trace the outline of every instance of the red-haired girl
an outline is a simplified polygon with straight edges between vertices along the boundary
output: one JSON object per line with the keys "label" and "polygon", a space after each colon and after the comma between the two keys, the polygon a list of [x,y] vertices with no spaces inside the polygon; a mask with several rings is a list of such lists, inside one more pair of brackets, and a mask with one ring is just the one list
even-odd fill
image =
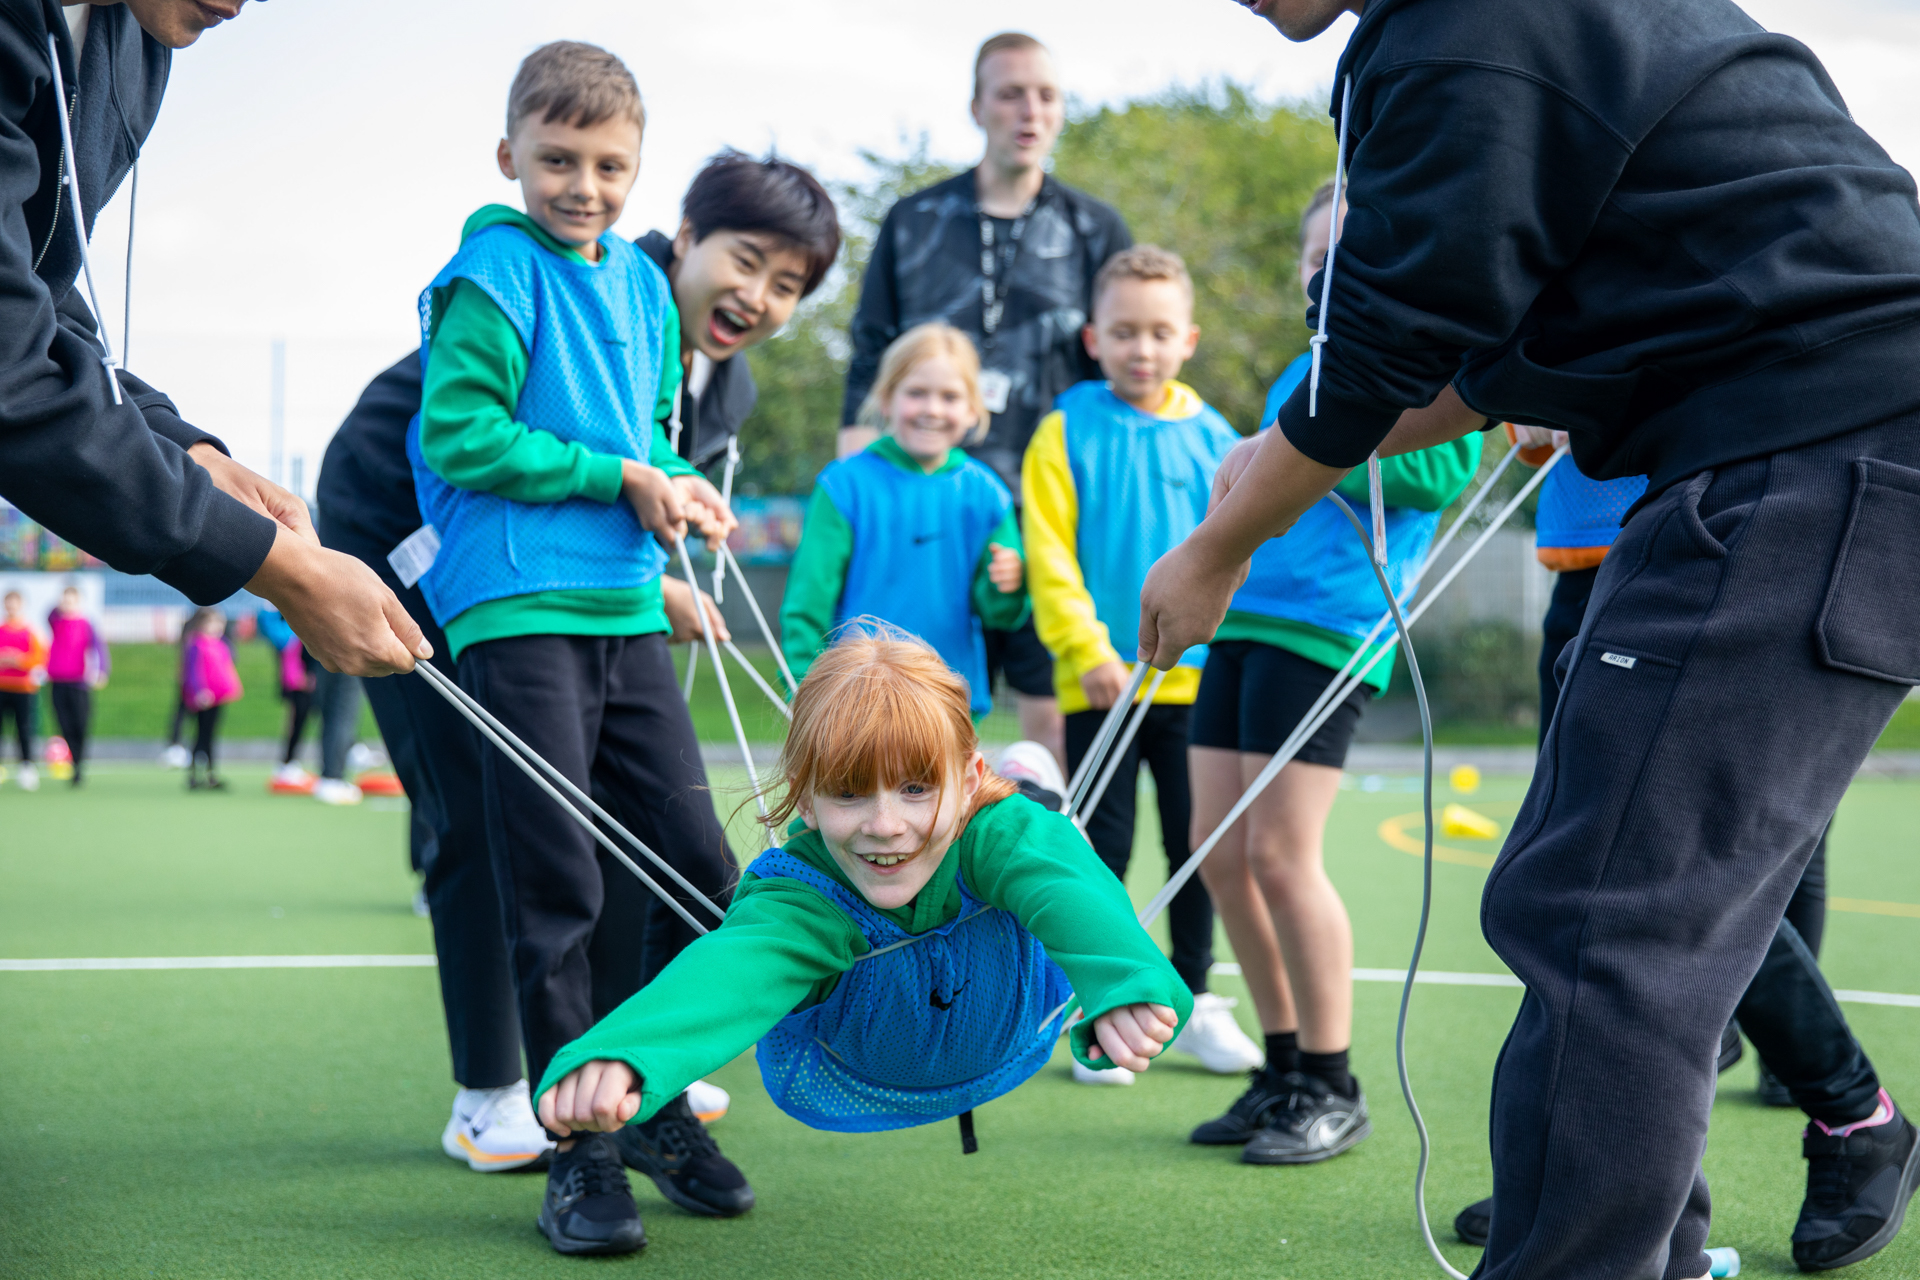
{"label": "red-haired girl", "polygon": [[786,790],[776,821],[797,817],[785,846],[762,855],[745,874],[722,925],[687,948],[655,981],[555,1057],[538,1089],[540,1119],[556,1134],[581,1133],[578,1147],[609,1141],[597,1135],[650,1115],[689,1084],[755,1044],[764,1080],[777,1105],[813,1127],[846,1131],[889,1130],[956,1116],[1015,1087],[1048,1061],[1070,993],[1087,1015],[1069,1031],[1074,1057],[1090,1066],[1144,1069],[1192,1011],[1189,990],[1138,923],[1124,890],[1072,825],[988,770],[973,729],[967,686],[930,647],[890,629],[858,630],[821,655],[799,688],[781,763]]}

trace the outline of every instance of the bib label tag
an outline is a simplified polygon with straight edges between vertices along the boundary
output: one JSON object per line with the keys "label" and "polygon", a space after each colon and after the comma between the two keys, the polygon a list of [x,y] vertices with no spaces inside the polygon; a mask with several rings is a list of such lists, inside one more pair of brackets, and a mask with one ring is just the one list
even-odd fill
{"label": "bib label tag", "polygon": [[996,414],[1005,412],[1011,391],[1012,379],[1007,373],[999,370],[983,368],[979,374],[978,381],[983,401],[988,412]]}
{"label": "bib label tag", "polygon": [[439,536],[434,526],[427,523],[403,540],[387,556],[388,563],[404,586],[411,588],[430,570],[434,563],[441,545]]}
{"label": "bib label tag", "polygon": [[1612,652],[1602,652],[1601,661],[1626,669],[1631,669],[1637,664],[1637,658]]}

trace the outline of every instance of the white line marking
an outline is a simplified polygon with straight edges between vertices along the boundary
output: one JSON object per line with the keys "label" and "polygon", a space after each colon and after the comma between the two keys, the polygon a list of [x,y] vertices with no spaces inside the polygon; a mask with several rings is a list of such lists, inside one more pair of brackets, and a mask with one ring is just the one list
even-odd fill
{"label": "white line marking", "polygon": [[267,969],[426,967],[434,966],[437,962],[433,954],[404,954],[400,955],[316,955],[13,959],[0,959],[0,972],[100,970]]}
{"label": "white line marking", "polygon": [[[1520,980],[1509,974],[1458,972],[1422,970],[1417,976],[1416,984],[1504,987],[1522,987]],[[1914,1008],[1920,1008],[1920,995],[1857,990],[1837,989],[1832,992],[1838,1001]],[[1356,968],[1352,972],[1354,981],[1383,982],[1401,984],[1405,981],[1405,970]],[[1219,962],[1212,966],[1211,972],[1229,976],[1240,976],[1242,972],[1239,963]]]}

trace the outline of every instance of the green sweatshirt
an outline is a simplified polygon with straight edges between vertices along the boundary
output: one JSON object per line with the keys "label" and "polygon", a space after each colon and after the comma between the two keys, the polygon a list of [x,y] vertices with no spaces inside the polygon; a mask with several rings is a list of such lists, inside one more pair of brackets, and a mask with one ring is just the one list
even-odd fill
{"label": "green sweatshirt", "polygon": [[[782,649],[797,680],[803,677],[813,661],[826,649],[853,552],[853,529],[822,488],[816,487],[811,497],[798,548],[792,560],[780,614]],[[1012,630],[1024,623],[1030,604],[1026,590],[1003,594],[989,579],[993,545],[1024,552],[1017,515],[1011,510],[992,533],[976,568],[969,595],[974,612],[989,629]],[[945,461],[930,474],[890,436],[881,436],[867,450],[907,472],[939,476],[964,466],[967,455],[952,449]]]}
{"label": "green sweatshirt", "polygon": [[[1459,440],[1382,460],[1383,501],[1387,507],[1404,507],[1427,512],[1441,512],[1459,496],[1478,469],[1482,444],[1479,432]],[[1361,649],[1360,638],[1292,619],[1230,609],[1214,636],[1215,641],[1254,641],[1280,648],[1338,671]],[[1365,503],[1370,499],[1367,469],[1363,465],[1355,468],[1335,486],[1335,492],[1350,500]],[[1394,664],[1384,659],[1373,666],[1362,682],[1380,694],[1386,692]],[[1394,640],[1391,631],[1369,648],[1369,654]]]}
{"label": "green sweatshirt", "polygon": [[[535,1093],[535,1101],[567,1073],[591,1060],[620,1060],[632,1066],[642,1081],[642,1106],[634,1120],[644,1121],[693,1082],[737,1057],[790,1013],[823,1002],[868,946],[857,923],[815,890],[791,880],[758,878],[747,872],[720,927],[693,942],[646,987],[554,1057]],[[921,934],[959,916],[961,874],[976,898],[1013,913],[1065,972],[1087,1017],[1070,1032],[1071,1050],[1082,1063],[1092,1042],[1092,1020],[1123,1005],[1149,1002],[1173,1007],[1184,1026],[1193,998],[1158,947],[1140,927],[1124,888],[1068,820],[1017,794],[980,810],[950,847],[932,879],[908,905],[881,913],[910,933]],[[786,843],[787,852],[851,889],[818,833],[800,829]]]}
{"label": "green sweatshirt", "polygon": [[[480,286],[458,277],[433,295],[430,320],[431,352],[424,380],[420,430],[422,454],[433,471],[455,487],[491,493],[518,502],[546,504],[578,497],[609,504],[621,501],[622,457],[600,453],[515,421],[518,400],[528,375],[529,355],[517,329]],[[539,633],[610,636],[640,635],[669,629],[657,580],[635,588],[538,592],[480,603],[451,619],[444,628],[455,657],[473,642]],[[668,448],[663,423],[670,418],[681,375],[678,309],[666,310],[663,365],[656,398],[654,435],[647,462],[673,476],[696,473]],[[593,266],[577,249],[557,239],[527,215],[502,205],[488,205],[467,219],[461,238],[502,223],[520,228],[542,247],[573,262]]]}

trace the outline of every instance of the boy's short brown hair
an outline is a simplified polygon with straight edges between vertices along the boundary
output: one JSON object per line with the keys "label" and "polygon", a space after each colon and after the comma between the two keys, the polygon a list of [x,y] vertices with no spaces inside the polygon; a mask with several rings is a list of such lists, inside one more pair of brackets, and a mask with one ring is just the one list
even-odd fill
{"label": "boy's short brown hair", "polygon": [[1137,244],[1113,254],[1103,265],[1094,278],[1092,292],[1092,306],[1096,309],[1103,293],[1110,284],[1121,279],[1152,281],[1169,280],[1179,284],[1191,303],[1194,293],[1191,277],[1181,257],[1173,252],[1153,244]]}
{"label": "boy's short brown hair", "polygon": [[1048,53],[1045,45],[1030,35],[1019,32],[1001,32],[990,37],[980,46],[976,56],[974,75],[973,101],[980,101],[983,93],[982,70],[987,59],[1000,52],[1035,50]]}
{"label": "boy's short brown hair", "polygon": [[510,138],[519,122],[538,111],[544,123],[565,120],[584,129],[611,118],[629,118],[644,132],[645,112],[638,85],[620,58],[595,45],[574,41],[553,41],[533,51],[521,64],[510,87],[506,131]]}

